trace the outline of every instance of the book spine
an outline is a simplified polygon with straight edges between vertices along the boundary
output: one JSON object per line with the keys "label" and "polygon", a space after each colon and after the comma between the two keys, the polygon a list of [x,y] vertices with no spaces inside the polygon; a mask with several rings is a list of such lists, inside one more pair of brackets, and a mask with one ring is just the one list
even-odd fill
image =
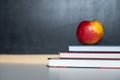
{"label": "book spine", "polygon": [[69,51],[78,52],[120,52],[120,46],[69,46],[68,49]]}
{"label": "book spine", "polygon": [[78,58],[74,57],[60,57],[60,59],[76,59],[89,60],[120,60],[120,58],[84,58],[78,57],[80,58],[76,57]]}
{"label": "book spine", "polygon": [[120,67],[82,67],[70,66],[51,66],[47,65],[47,67],[52,68],[86,68],[99,69],[120,69]]}

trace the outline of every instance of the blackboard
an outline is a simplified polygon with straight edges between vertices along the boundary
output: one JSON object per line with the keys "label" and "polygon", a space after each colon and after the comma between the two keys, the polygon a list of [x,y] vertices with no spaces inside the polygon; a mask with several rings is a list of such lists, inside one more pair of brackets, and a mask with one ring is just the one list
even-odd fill
{"label": "blackboard", "polygon": [[120,45],[120,4],[120,0],[0,0],[0,53],[3,54],[40,54],[57,53],[63,51],[68,51],[68,46],[71,45],[82,45],[76,38],[76,29],[79,23],[80,22],[84,20],[90,20],[97,19],[101,21],[104,25],[105,29],[105,35],[101,42],[96,45]]}

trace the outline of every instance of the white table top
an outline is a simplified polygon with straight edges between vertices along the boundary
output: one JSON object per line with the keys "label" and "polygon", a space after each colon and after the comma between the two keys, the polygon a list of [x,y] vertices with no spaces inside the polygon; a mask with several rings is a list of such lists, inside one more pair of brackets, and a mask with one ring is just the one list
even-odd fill
{"label": "white table top", "polygon": [[99,69],[83,68],[50,68],[45,66],[47,65],[33,64],[18,64],[0,63],[0,80],[120,80],[120,69]]}

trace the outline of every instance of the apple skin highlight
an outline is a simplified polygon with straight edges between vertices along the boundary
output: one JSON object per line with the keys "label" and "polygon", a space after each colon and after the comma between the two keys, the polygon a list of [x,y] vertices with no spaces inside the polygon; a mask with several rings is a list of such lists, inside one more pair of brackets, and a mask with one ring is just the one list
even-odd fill
{"label": "apple skin highlight", "polygon": [[98,20],[94,20],[92,21],[82,21],[78,26],[76,33],[77,38],[80,43],[85,44],[97,44],[99,42],[101,42],[99,41],[103,38],[104,34],[104,28],[103,24],[99,21]]}

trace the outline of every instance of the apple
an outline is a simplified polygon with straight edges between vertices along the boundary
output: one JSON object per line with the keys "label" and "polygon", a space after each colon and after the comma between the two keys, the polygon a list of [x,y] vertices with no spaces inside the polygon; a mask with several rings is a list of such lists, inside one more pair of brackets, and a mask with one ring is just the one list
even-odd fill
{"label": "apple", "polygon": [[85,20],[81,22],[80,23],[77,28],[76,35],[79,42],[83,44],[98,44],[96,43],[100,42],[104,35],[104,27],[102,23],[100,21],[96,20],[88,21],[89,20]]}

